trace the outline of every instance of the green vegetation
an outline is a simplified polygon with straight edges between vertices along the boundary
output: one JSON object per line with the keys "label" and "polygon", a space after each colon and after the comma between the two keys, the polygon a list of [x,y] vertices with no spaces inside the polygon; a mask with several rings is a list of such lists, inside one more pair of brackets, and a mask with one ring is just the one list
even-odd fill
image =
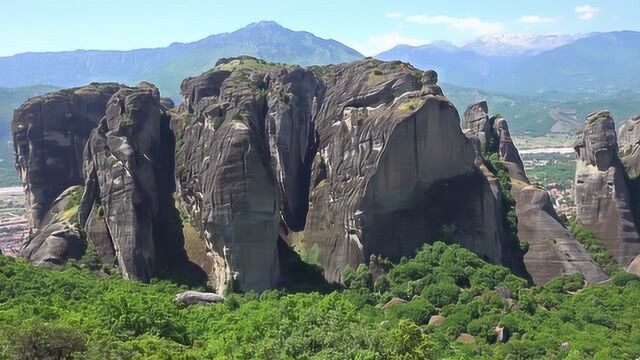
{"label": "green vegetation", "polygon": [[[0,359],[69,358],[96,359],[384,359],[522,359],[537,358],[560,359],[628,359],[640,356],[640,323],[636,322],[640,292],[640,277],[628,274],[617,276],[611,285],[584,285],[580,275],[555,279],[543,287],[532,287],[503,267],[489,264],[460,246],[438,242],[423,247],[413,259],[403,259],[396,265],[384,262],[387,272],[373,282],[365,266],[343,272],[347,288],[323,292],[296,293],[283,290],[273,290],[262,293],[229,294],[223,305],[182,307],[172,302],[173,295],[187,289],[165,281],[153,281],[148,285],[115,277],[99,278],[88,270],[86,265],[76,262],[59,271],[36,268],[22,260],[0,257]],[[508,343],[498,343],[494,328],[499,324],[509,331]],[[475,336],[475,343],[466,345],[454,340],[461,332]],[[434,313],[446,317],[441,326],[427,325]],[[407,303],[382,308],[392,298],[403,298]],[[560,345],[566,341],[570,344],[569,350],[561,350]]]}
{"label": "green vegetation", "polygon": [[[518,95],[457,86],[445,83],[441,83],[444,93],[454,104],[461,114],[471,104],[483,100],[488,102],[491,111],[502,114],[509,123],[509,127],[512,135],[544,136],[551,133],[552,127],[559,121],[562,125],[555,129],[574,136],[576,127],[584,122],[587,114],[599,109],[608,109],[612,114],[618,126],[631,117],[637,114],[640,103],[639,98],[636,93],[628,91],[610,95],[603,95],[599,93],[583,94],[570,94],[552,93],[532,95]],[[575,117],[569,114],[575,110]]]}
{"label": "green vegetation", "polygon": [[15,159],[13,147],[10,138],[0,138],[0,187],[20,186],[21,184],[18,172],[16,171],[15,164]]}
{"label": "green vegetation", "polygon": [[539,153],[534,154],[522,154],[522,159],[525,164],[527,175],[532,182],[546,185],[552,183],[556,183],[558,188],[562,190],[573,188],[573,183],[575,175],[576,167],[575,155],[573,153],[567,154],[553,153],[549,154]]}
{"label": "green vegetation", "polygon": [[413,111],[419,108],[424,104],[425,100],[418,98],[414,99],[412,99],[408,101],[404,102],[399,105],[399,109],[403,111]]}
{"label": "green vegetation", "polygon": [[515,210],[515,200],[511,193],[511,179],[509,175],[508,170],[492,147],[493,144],[487,143],[487,151],[483,156],[484,164],[498,179],[502,203],[503,217],[503,225],[506,233],[509,239],[512,244],[518,244],[520,249],[524,254],[528,249],[528,242],[518,240],[517,230],[518,220]]}
{"label": "green vegetation", "polygon": [[575,217],[569,220],[569,229],[574,235],[578,241],[582,244],[593,259],[603,270],[607,274],[611,276],[623,271],[622,267],[617,264],[604,245],[592,232],[576,221]]}
{"label": "green vegetation", "polygon": [[0,88],[0,135],[9,137],[11,128],[10,126],[13,116],[14,110],[20,107],[28,98],[48,93],[59,89],[58,88],[46,85],[34,85],[32,86],[9,88]]}

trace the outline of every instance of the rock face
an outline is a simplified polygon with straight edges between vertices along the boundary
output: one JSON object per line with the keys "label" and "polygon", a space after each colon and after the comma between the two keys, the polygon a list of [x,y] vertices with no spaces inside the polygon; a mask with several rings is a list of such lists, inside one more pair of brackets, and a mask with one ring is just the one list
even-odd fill
{"label": "rock face", "polygon": [[77,210],[82,188],[78,186],[74,186],[63,192],[50,206],[49,210],[40,221],[41,227],[23,246],[18,255],[28,259],[36,265],[40,266],[51,267],[61,266],[69,259],[79,259],[85,252],[87,245],[81,233],[77,218]]}
{"label": "rock face", "polygon": [[586,123],[577,130],[576,142],[574,147],[577,154],[577,162],[575,191],[577,220],[596,235],[601,240],[618,263],[624,267],[628,267],[640,253],[640,238],[637,225],[633,213],[633,193],[629,183],[635,184],[630,176],[637,173],[635,154],[637,139],[634,120],[621,130],[623,162],[618,153],[618,147],[614,121],[607,110],[588,114]]}
{"label": "rock face", "polygon": [[441,94],[435,71],[423,72],[401,62],[387,63],[369,60],[348,64],[306,69],[269,63],[245,57],[220,61],[212,71],[185,80],[182,85],[183,103],[171,113],[177,140],[177,175],[181,205],[202,233],[215,264],[209,273],[219,292],[230,282],[238,282],[242,289],[264,289],[277,283],[279,274],[276,247],[279,237],[323,267],[326,279],[339,282],[342,269],[364,263],[374,254],[394,259],[413,254],[420,245],[450,234],[463,245],[497,263],[504,263],[522,271],[522,254],[504,238],[499,195],[482,169],[477,166],[473,143],[462,134],[456,108]]}
{"label": "rock face", "polygon": [[401,63],[382,63],[367,61],[346,65],[334,66],[321,78],[326,87],[324,98],[315,118],[319,139],[319,148],[313,163],[310,207],[304,234],[307,249],[317,245],[319,263],[325,270],[325,277],[336,282],[345,266],[355,267],[374,253],[396,260],[413,254],[420,245],[450,235],[464,246],[494,262],[509,264],[518,271],[520,256],[513,246],[505,241],[499,197],[480,168],[476,166],[474,145],[463,135],[457,110],[434,84],[436,78],[433,72],[422,74]]}
{"label": "rock face", "polygon": [[607,276],[592,260],[583,247],[560,221],[545,190],[532,185],[527,177],[519,154],[511,138],[507,122],[504,118],[489,117],[486,101],[471,105],[465,112],[465,119],[463,124],[468,136],[477,137],[488,154],[495,153],[504,164],[511,179],[511,193],[515,201],[515,209],[518,220],[517,230],[519,240],[528,242],[529,248],[524,258],[526,269],[536,283],[543,284],[556,276],[581,272],[589,282],[600,282],[606,280]]}
{"label": "rock face", "polygon": [[262,290],[271,287],[279,280],[279,265],[277,246],[281,220],[288,229],[302,230],[307,210],[311,161],[315,148],[315,133],[312,118],[321,86],[312,72],[296,66],[278,66],[250,58],[222,59],[215,69],[198,77],[186,79],[182,85],[183,102],[173,117],[179,144],[176,155],[178,167],[176,172],[183,209],[190,214],[192,221],[202,232],[215,264],[214,269],[207,269],[217,289],[221,291],[230,282],[238,282],[241,288]]}
{"label": "rock face", "polygon": [[106,115],[91,133],[84,155],[84,166],[85,190],[80,207],[80,222],[87,231],[90,240],[103,258],[115,259],[124,277],[147,281],[161,271],[185,261],[179,218],[172,195],[175,189],[173,160],[175,144],[174,136],[170,128],[170,119],[161,103],[158,91],[153,85],[142,83],[138,87],[122,89],[113,95],[107,105]]}
{"label": "rock face", "polygon": [[105,114],[106,105],[110,97],[123,86],[116,84],[103,84],[96,83],[83,87],[64,90],[32,98],[15,111],[12,126],[12,132],[16,158],[16,164],[26,195],[26,207],[31,227],[36,231],[42,228],[42,220],[49,211],[52,204],[68,187],[83,184],[82,169],[82,161],[83,151],[90,132]]}

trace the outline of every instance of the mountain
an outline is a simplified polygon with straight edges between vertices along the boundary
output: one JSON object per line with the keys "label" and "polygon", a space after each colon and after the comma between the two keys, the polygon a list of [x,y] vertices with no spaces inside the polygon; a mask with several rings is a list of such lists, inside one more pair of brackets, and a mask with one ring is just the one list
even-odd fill
{"label": "mountain", "polygon": [[420,46],[399,45],[376,56],[378,59],[387,61],[398,60],[408,62],[423,70],[432,69],[438,72],[442,81],[468,87],[488,87],[495,80],[497,75],[507,67],[511,67],[523,59],[523,56],[489,56],[480,54],[473,50],[458,47],[450,43],[438,42]]}
{"label": "mountain", "polygon": [[415,47],[401,45],[375,56],[383,60],[398,60],[407,61],[422,69],[433,69],[442,74],[442,80],[459,86],[484,88],[505,93],[535,94],[552,92],[583,93],[595,95],[612,96],[621,91],[636,89],[640,76],[640,32],[626,31],[604,33],[594,33],[583,36],[544,36],[540,37],[510,36],[483,38],[459,47],[443,47],[431,44]]}
{"label": "mountain", "polygon": [[640,80],[640,32],[626,31],[605,33],[597,33],[568,44],[525,59],[498,76],[491,88],[512,92],[526,93],[555,91],[573,93],[610,94],[627,89],[637,89],[637,85]]}
{"label": "mountain", "polygon": [[473,41],[463,44],[460,48],[473,51],[479,54],[487,56],[504,56],[527,55],[535,55],[573,42],[587,35],[570,35],[566,34],[550,35],[504,34],[506,35],[488,36],[481,37]]}
{"label": "mountain", "polygon": [[503,92],[464,87],[443,83],[442,87],[446,95],[455,105],[459,109],[465,109],[470,105],[484,100],[489,104],[494,114],[500,114],[509,121],[511,132],[516,135],[540,136],[550,133],[556,133],[573,134],[589,113],[599,109],[608,109],[621,123],[640,113],[640,91],[621,91],[610,95],[549,93],[526,95],[511,94]]}
{"label": "mountain", "polygon": [[125,51],[81,50],[63,52],[27,53],[0,58],[0,86],[13,87],[37,84],[51,84],[63,87],[79,86],[98,81],[113,81],[125,83],[136,83],[142,80],[148,80],[157,84],[164,95],[177,97],[180,83],[184,77],[198,74],[212,67],[219,58],[242,55],[253,55],[269,61],[305,65],[310,65],[349,62],[364,57],[360,53],[334,40],[321,39],[308,32],[289,30],[270,20],[251,24],[234,32],[213,35],[199,41],[188,43],[174,43],[165,48],[141,49]]}
{"label": "mountain", "polygon": [[34,86],[29,86],[13,88],[0,88],[0,136],[8,135],[9,130],[9,125],[13,116],[14,109],[16,109],[26,100],[31,97],[44,94],[56,90],[56,87],[44,85],[32,85]]}

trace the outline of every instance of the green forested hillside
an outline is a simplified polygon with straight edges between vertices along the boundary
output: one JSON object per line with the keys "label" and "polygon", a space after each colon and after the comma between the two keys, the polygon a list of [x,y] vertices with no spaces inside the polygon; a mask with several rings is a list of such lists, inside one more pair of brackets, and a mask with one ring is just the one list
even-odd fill
{"label": "green forested hillside", "polygon": [[[640,309],[640,278],[624,273],[615,274],[611,285],[585,285],[579,275],[554,280],[543,287],[532,287],[503,267],[488,264],[475,255],[457,246],[438,242],[426,246],[412,259],[406,259],[395,265],[382,261],[387,273],[373,282],[364,266],[344,273],[346,289],[321,287],[318,291],[273,290],[262,293],[228,294],[224,304],[183,308],[172,302],[173,295],[185,289],[166,281],[155,281],[148,285],[109,276],[103,273],[100,278],[89,271],[90,258],[70,265],[62,271],[38,269],[21,260],[0,256],[0,359],[69,358],[94,359],[498,359],[630,359],[640,356],[640,323],[636,320]],[[495,329],[498,325],[506,329],[509,341],[498,344]],[[430,317],[436,313],[446,317],[440,325],[428,325]],[[465,344],[457,339],[462,332],[475,336],[475,342]],[[405,299],[407,303],[383,307],[392,298]]]}
{"label": "green forested hillside", "polygon": [[0,88],[0,137],[8,137],[10,134],[10,126],[13,115],[13,111],[26,101],[29,98],[34,96],[41,95],[58,89],[57,88],[45,85],[36,85],[32,86],[11,88]]}
{"label": "green forested hillside", "polygon": [[615,95],[560,94],[541,94],[528,96],[498,93],[490,91],[456,86],[443,83],[442,87],[446,95],[458,109],[461,115],[468,106],[479,101],[486,100],[492,114],[501,114],[508,120],[511,133],[515,135],[540,136],[554,132],[570,134],[575,134],[576,127],[584,122],[587,114],[598,110],[607,109],[611,112],[618,126],[631,117],[640,114],[640,94],[633,91],[625,91]]}

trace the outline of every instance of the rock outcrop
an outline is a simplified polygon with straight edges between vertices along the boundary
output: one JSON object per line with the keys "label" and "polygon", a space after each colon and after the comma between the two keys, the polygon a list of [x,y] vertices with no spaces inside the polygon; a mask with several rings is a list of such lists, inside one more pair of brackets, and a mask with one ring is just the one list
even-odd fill
{"label": "rock outcrop", "polygon": [[280,238],[322,267],[327,280],[339,281],[342,269],[364,263],[374,254],[394,259],[413,254],[420,245],[450,235],[468,248],[494,261],[522,270],[522,256],[517,247],[505,240],[499,195],[477,164],[473,144],[461,132],[457,110],[442,94],[435,71],[422,72],[404,63],[367,60],[350,64],[304,69],[299,67],[272,64],[246,57],[221,60],[213,70],[182,82],[183,103],[171,113],[178,143],[176,156],[180,203],[202,234],[215,264],[209,272],[218,292],[230,282],[238,282],[241,289],[265,289],[278,281],[279,269],[276,245]]}
{"label": "rock outcrop", "polygon": [[444,237],[451,237],[467,248],[497,263],[507,264],[517,271],[521,270],[521,257],[517,245],[508,242],[503,229],[500,196],[477,164],[473,143],[462,134],[458,112],[437,86],[435,72],[422,73],[403,63],[385,63],[369,60],[350,64],[327,67],[321,78],[326,88],[315,122],[319,137],[319,148],[313,163],[309,213],[304,233],[304,241],[307,251],[318,248],[318,262],[325,270],[328,280],[337,281],[344,266],[355,267],[369,258],[370,254],[378,254],[396,260],[404,256],[411,256],[420,245]]}
{"label": "rock outcrop", "polygon": [[223,302],[225,300],[224,296],[218,294],[212,293],[208,293],[193,291],[185,291],[187,292],[180,293],[175,296],[174,301],[180,304],[188,306],[193,305],[205,305]]}
{"label": "rock outcrop", "polygon": [[[607,110],[588,114],[586,123],[577,130],[575,149],[577,156],[577,163],[575,183],[576,211],[577,221],[593,232],[619,264],[628,268],[640,253],[640,237],[638,233],[638,227],[633,214],[632,192],[629,174],[633,175],[637,170],[634,165],[635,161],[635,145],[637,141],[634,121],[622,128],[621,137],[623,145],[622,160],[619,154],[614,121]],[[636,266],[632,265],[630,270],[634,270]],[[629,170],[624,170],[626,164]]]}
{"label": "rock outcrop", "polygon": [[84,167],[85,189],[79,211],[81,225],[86,228],[90,239],[103,258],[114,257],[124,277],[147,281],[160,272],[185,261],[181,230],[181,221],[174,205],[173,193],[175,189],[174,175],[174,158],[175,140],[170,127],[170,119],[161,103],[158,90],[151,84],[143,83],[134,88],[122,89],[113,95],[107,105],[106,115],[91,133],[84,155]]}
{"label": "rock outcrop", "polygon": [[37,232],[41,227],[42,220],[49,211],[53,202],[69,187],[83,184],[82,169],[83,151],[90,132],[105,114],[106,105],[111,96],[124,86],[111,83],[94,83],[87,86],[59,91],[32,98],[15,111],[12,126],[12,132],[16,158],[16,166],[25,190],[27,214],[32,228]]}
{"label": "rock outcrop", "polygon": [[221,59],[215,69],[198,77],[186,79],[182,85],[183,102],[174,114],[174,123],[179,145],[176,156],[178,166],[176,174],[182,206],[202,233],[214,262],[214,269],[206,269],[219,292],[230,282],[238,282],[241,288],[262,290],[273,286],[279,279],[279,264],[277,248],[281,220],[286,228],[301,230],[306,216],[311,161],[315,148],[315,131],[312,119],[321,85],[312,72],[297,66],[280,66],[251,58]]}
{"label": "rock outcrop", "polygon": [[87,244],[82,234],[77,218],[77,212],[82,191],[82,186],[73,186],[66,190],[53,201],[48,212],[40,220],[41,227],[23,246],[18,255],[28,259],[37,266],[54,267],[63,265],[69,259],[80,259],[85,252]]}
{"label": "rock outcrop", "polygon": [[515,211],[518,219],[517,230],[519,240],[528,243],[528,250],[524,258],[526,269],[536,283],[542,284],[555,277],[580,272],[588,282],[600,282],[608,279],[605,273],[596,265],[583,247],[560,221],[552,205],[549,195],[545,190],[532,185],[526,175],[520,155],[511,138],[507,121],[500,117],[488,117],[488,105],[484,102],[470,105],[466,112],[463,127],[469,136],[478,138],[483,147],[484,155],[496,154],[499,161],[503,162],[511,181],[511,193],[515,201]]}

